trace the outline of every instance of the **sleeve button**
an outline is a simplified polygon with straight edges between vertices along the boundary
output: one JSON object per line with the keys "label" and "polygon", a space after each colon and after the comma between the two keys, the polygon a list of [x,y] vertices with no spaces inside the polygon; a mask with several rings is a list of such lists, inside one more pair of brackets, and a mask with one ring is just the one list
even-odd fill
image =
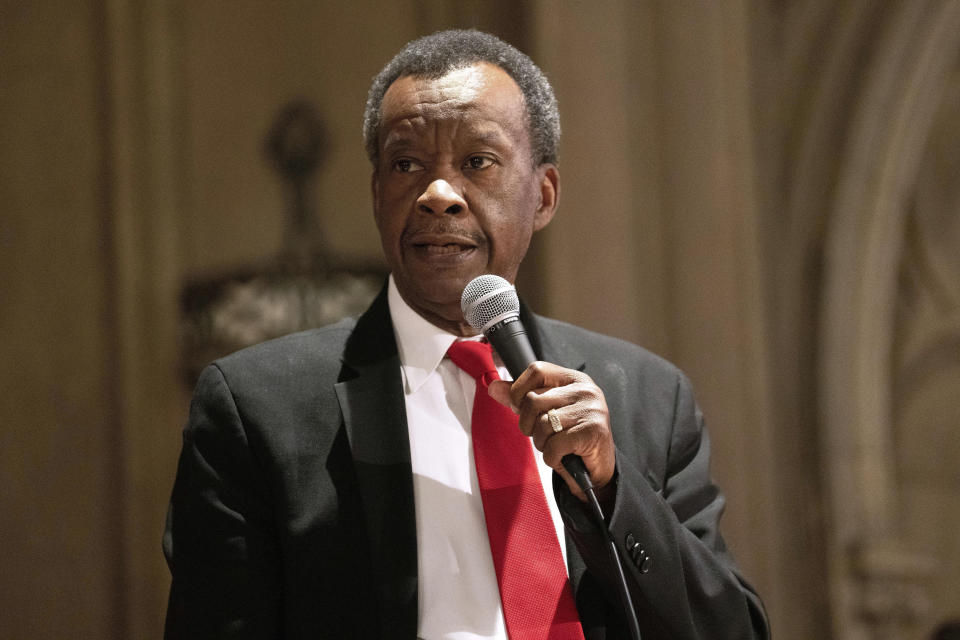
{"label": "sleeve button", "polygon": [[653,563],[652,558],[644,553],[643,558],[638,567],[641,574],[645,574],[649,572],[651,568]]}

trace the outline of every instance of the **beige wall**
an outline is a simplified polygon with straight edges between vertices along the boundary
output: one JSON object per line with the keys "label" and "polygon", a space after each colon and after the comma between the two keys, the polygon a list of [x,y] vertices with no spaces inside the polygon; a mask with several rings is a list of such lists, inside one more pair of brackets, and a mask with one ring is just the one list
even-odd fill
{"label": "beige wall", "polygon": [[109,219],[104,210],[102,90],[99,80],[99,26],[91,3],[75,3],[67,7],[5,4],[0,21],[0,110],[2,121],[0,152],[0,306],[0,387],[0,496],[0,543],[4,551],[0,633],[25,637],[109,637],[117,619],[116,598],[120,587],[118,491],[120,426],[112,409],[114,394],[110,381],[116,354],[111,313]]}
{"label": "beige wall", "polygon": [[[0,635],[7,637],[156,637],[160,633],[168,580],[159,545],[188,396],[179,378],[178,295],[186,279],[263,261],[281,247],[284,207],[280,183],[263,155],[263,138],[281,104],[293,97],[315,101],[328,127],[329,151],[317,180],[316,200],[329,250],[339,255],[379,261],[358,122],[369,79],[406,40],[439,28],[468,24],[495,31],[532,54],[555,84],[563,118],[561,210],[532,250],[520,284],[538,310],[639,342],[677,362],[693,379],[715,442],[714,471],[730,499],[724,530],[739,562],[765,597],[778,639],[923,637],[937,618],[960,614],[960,606],[941,596],[960,586],[956,537],[929,533],[960,528],[956,489],[958,296],[955,258],[957,141],[956,93],[958,12],[950,0],[901,3],[748,0],[665,2],[366,2],[1,2],[0,7],[0,380],[0,544],[6,553],[0,578]],[[887,620],[878,592],[932,603],[918,623]],[[874,413],[859,411],[872,382],[890,387]],[[872,291],[887,296],[880,307],[856,303]],[[876,535],[850,514],[867,514],[884,535]],[[922,460],[932,451],[940,456],[926,474]],[[888,354],[876,368],[862,354]],[[917,429],[936,435],[932,440],[911,440]],[[930,558],[944,570],[928,572]]]}

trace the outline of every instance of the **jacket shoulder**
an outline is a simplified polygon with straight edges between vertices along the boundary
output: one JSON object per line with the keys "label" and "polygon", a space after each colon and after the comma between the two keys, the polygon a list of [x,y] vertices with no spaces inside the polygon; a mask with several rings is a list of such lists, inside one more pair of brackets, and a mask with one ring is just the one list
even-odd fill
{"label": "jacket shoulder", "polygon": [[265,390],[295,386],[303,386],[305,380],[319,381],[331,379],[333,383],[341,367],[344,347],[355,325],[355,319],[349,318],[332,325],[291,334],[251,346],[216,360],[211,364],[220,370],[231,388],[237,391],[248,388]]}
{"label": "jacket shoulder", "polygon": [[599,333],[558,320],[541,316],[535,316],[539,335],[545,356],[557,354],[569,360],[579,359],[593,366],[613,366],[619,369],[642,370],[656,377],[674,380],[683,374],[676,366],[664,358],[640,346],[625,340]]}

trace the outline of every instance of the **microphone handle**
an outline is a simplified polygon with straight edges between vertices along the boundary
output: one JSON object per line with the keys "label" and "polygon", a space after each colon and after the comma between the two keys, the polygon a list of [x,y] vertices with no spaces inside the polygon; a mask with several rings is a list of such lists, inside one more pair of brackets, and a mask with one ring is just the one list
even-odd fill
{"label": "microphone handle", "polygon": [[511,316],[495,324],[485,332],[485,336],[494,348],[513,378],[517,378],[525,371],[527,367],[537,359],[525,331],[523,324],[518,316]]}
{"label": "microphone handle", "polygon": [[[500,357],[513,378],[519,377],[527,367],[537,359],[527,336],[523,325],[518,316],[514,316],[505,319],[495,324],[486,331],[485,335]],[[574,454],[567,454],[562,459],[562,464],[585,493],[593,488],[589,475],[581,458]]]}

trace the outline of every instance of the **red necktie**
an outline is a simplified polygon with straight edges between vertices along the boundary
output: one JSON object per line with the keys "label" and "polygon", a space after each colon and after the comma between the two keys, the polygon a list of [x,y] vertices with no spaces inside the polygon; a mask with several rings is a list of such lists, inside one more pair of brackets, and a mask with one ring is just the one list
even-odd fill
{"label": "red necktie", "polygon": [[562,554],[547,504],[529,440],[519,431],[517,415],[490,397],[487,390],[491,381],[499,379],[489,343],[462,341],[453,344],[446,353],[456,365],[475,378],[477,382],[471,426],[475,463],[486,522],[508,635],[511,640],[580,640],[584,638],[563,562]]}

